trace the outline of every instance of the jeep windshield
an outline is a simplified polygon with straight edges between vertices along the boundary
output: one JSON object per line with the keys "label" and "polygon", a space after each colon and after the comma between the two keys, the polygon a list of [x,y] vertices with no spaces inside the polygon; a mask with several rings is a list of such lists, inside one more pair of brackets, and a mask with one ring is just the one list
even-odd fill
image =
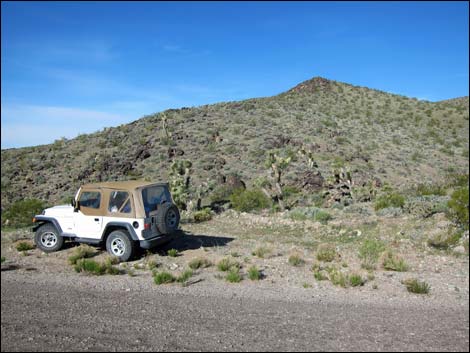
{"label": "jeep windshield", "polygon": [[162,204],[166,202],[171,202],[171,196],[167,187],[162,185],[151,186],[147,187],[142,190],[142,198],[145,211],[147,217],[149,217],[149,213],[157,209],[157,205]]}

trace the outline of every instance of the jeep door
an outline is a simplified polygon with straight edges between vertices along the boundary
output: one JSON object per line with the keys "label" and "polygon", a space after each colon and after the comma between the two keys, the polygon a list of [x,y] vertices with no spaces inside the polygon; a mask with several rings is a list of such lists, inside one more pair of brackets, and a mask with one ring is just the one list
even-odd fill
{"label": "jeep door", "polygon": [[104,204],[103,195],[101,190],[91,190],[81,190],[78,200],[78,209],[75,210],[74,215],[74,223],[75,233],[78,237],[100,239],[101,237],[103,222],[103,212]]}

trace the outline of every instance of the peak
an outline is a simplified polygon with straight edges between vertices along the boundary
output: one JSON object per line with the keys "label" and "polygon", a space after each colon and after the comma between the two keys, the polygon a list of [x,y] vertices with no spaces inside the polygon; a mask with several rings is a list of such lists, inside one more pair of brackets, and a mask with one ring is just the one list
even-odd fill
{"label": "peak", "polygon": [[314,77],[311,79],[303,82],[299,84],[290,90],[290,92],[301,92],[314,93],[318,91],[321,91],[330,90],[332,85],[333,81],[330,80],[322,77]]}

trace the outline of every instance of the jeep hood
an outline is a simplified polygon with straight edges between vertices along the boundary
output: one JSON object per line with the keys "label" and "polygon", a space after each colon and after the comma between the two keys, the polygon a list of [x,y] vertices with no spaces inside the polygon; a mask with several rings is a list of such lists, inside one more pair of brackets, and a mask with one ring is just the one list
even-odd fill
{"label": "jeep hood", "polygon": [[70,218],[73,214],[73,212],[74,208],[70,205],[60,205],[45,209],[43,214],[46,216],[60,216],[64,217],[69,216]]}

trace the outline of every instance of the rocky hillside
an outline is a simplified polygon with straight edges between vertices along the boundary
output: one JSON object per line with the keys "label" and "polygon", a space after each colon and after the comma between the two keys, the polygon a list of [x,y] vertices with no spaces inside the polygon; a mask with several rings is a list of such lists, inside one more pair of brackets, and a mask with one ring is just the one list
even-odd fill
{"label": "rocky hillside", "polygon": [[1,199],[3,209],[14,201],[26,198],[38,198],[53,204],[72,196],[79,185],[86,182],[131,179],[166,180],[172,162],[176,159],[187,159],[193,161],[193,179],[197,182],[209,180],[222,182],[229,175],[236,174],[249,185],[258,177],[266,175],[267,171],[264,165],[267,151],[277,149],[294,157],[285,178],[287,184],[303,188],[307,167],[305,161],[297,153],[300,146],[307,145],[314,154],[321,175],[326,178],[331,176],[333,168],[344,167],[352,170],[353,182],[360,185],[375,178],[402,190],[416,183],[442,181],[448,173],[468,173],[469,161],[469,114],[468,97],[434,103],[316,77],[276,96],[170,110],[146,116],[129,124],[108,128],[92,134],[85,134],[69,140],[63,139],[47,145],[1,151]]}

